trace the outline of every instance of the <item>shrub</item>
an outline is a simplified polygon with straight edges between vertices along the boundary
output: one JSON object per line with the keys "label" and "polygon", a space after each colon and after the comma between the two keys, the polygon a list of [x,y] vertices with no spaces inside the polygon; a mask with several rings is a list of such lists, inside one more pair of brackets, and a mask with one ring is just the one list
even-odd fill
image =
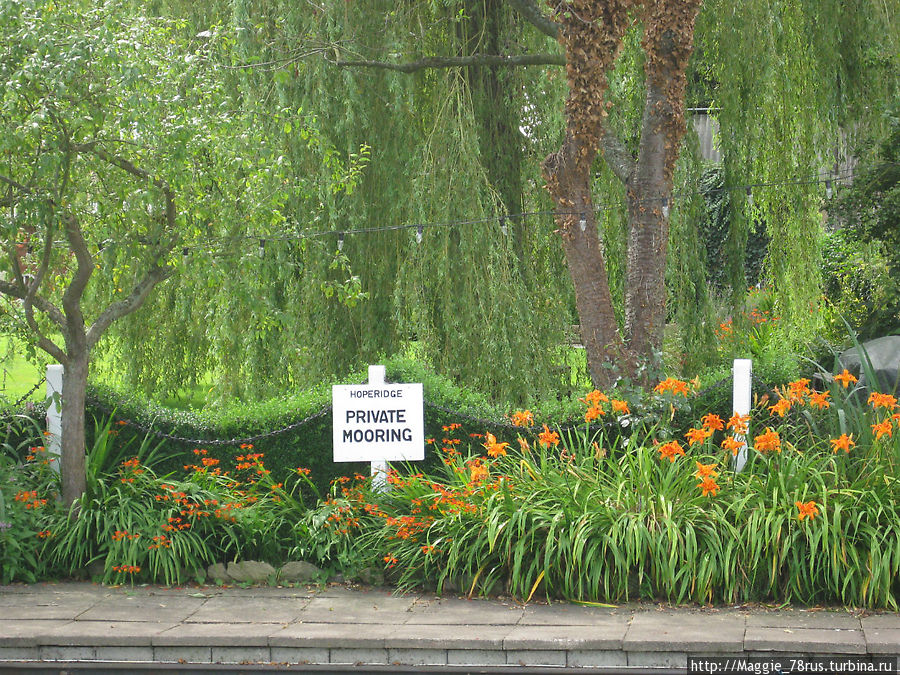
{"label": "shrub", "polygon": [[[569,434],[523,431],[520,442],[509,444],[487,435],[483,444],[444,441],[440,446],[445,465],[433,475],[392,475],[393,492],[363,499],[365,511],[382,521],[372,535],[387,567],[396,571],[401,586],[452,584],[471,592],[507,591],[524,601],[536,594],[587,602],[605,602],[640,597],[681,602],[837,602],[850,605],[895,608],[900,581],[900,481],[897,477],[900,446],[900,409],[893,397],[870,397],[870,407],[859,408],[839,385],[827,393],[811,391],[808,380],[800,380],[781,390],[781,398],[763,403],[747,419],[707,416],[680,438],[659,427],[624,437],[582,427]],[[737,444],[736,433],[749,439],[749,466],[738,474],[731,469],[731,446]]]}
{"label": "shrub", "polygon": [[4,439],[0,448],[0,583],[5,584],[14,581],[36,582],[48,569],[40,554],[43,543],[51,534],[49,525],[57,508],[57,497],[59,493],[58,475],[50,468],[46,450],[42,443],[42,430],[35,420],[26,416],[11,416],[6,419]]}

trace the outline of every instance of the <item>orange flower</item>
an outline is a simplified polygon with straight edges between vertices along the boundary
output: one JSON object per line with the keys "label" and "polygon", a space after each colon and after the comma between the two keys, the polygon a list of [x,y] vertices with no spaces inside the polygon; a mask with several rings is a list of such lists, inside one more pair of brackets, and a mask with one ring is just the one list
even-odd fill
{"label": "orange flower", "polygon": [[388,554],[390,555],[385,555],[383,559],[389,568],[391,568],[399,561],[395,556]]}
{"label": "orange flower", "polygon": [[881,407],[891,410],[897,405],[897,399],[893,395],[876,392],[872,392],[868,399],[868,403],[870,403],[874,409]]}
{"label": "orange flower", "polygon": [[479,482],[487,479],[489,475],[488,468],[479,462],[473,462],[470,466],[470,481],[473,483]]}
{"label": "orange flower", "polygon": [[759,452],[764,453],[772,451],[781,452],[781,441],[778,433],[767,426],[764,434],[754,437],[754,448]]}
{"label": "orange flower", "polygon": [[593,405],[588,408],[585,414],[585,422],[589,423],[595,419],[605,414],[602,408],[597,405]]}
{"label": "orange flower", "polygon": [[811,521],[819,512],[815,501],[811,501],[804,503],[796,500],[795,505],[798,509],[798,520],[802,521],[807,516]]}
{"label": "orange flower", "polygon": [[845,389],[847,388],[849,384],[858,382],[858,379],[853,375],[845,368],[840,374],[834,376],[834,379],[842,384]]}
{"label": "orange flower", "polygon": [[517,411],[512,414],[511,419],[513,426],[533,426],[534,422],[533,414],[528,409],[523,411]]}
{"label": "orange flower", "polygon": [[715,482],[714,478],[710,476],[705,476],[702,481],[696,486],[701,489],[703,497],[710,495],[715,496],[720,489],[719,485]]}
{"label": "orange flower", "polygon": [[582,402],[589,406],[596,406],[601,403],[609,401],[608,397],[603,393],[598,390],[593,390],[586,395],[584,399],[578,399]]}
{"label": "orange flower", "polygon": [[830,402],[826,399],[830,396],[830,392],[827,391],[823,392],[811,392],[809,395],[809,404],[821,409],[830,407]]}
{"label": "orange flower", "polygon": [[748,433],[748,426],[750,419],[750,415],[741,415],[735,412],[728,421],[727,428],[733,429],[735,434],[742,435]]}
{"label": "orange flower", "polygon": [[777,403],[769,407],[770,414],[774,416],[776,414],[783,418],[790,409],[792,405],[791,400],[786,398],[781,398]]}
{"label": "orange flower", "polygon": [[879,440],[882,436],[887,435],[889,438],[892,437],[892,424],[891,419],[888,418],[879,423],[872,425],[872,429],[876,436],[876,440]]}
{"label": "orange flower", "polygon": [[802,402],[806,396],[810,393],[809,385],[811,381],[807,378],[802,378],[788,384],[789,396],[793,401]]}
{"label": "orange flower", "polygon": [[135,574],[140,572],[141,568],[137,566],[129,565],[122,565],[118,566],[113,566],[113,570],[120,573],[131,574]]}
{"label": "orange flower", "polygon": [[521,452],[526,453],[530,451],[530,447],[528,441],[521,437],[517,437],[517,440],[520,446]]}
{"label": "orange flower", "polygon": [[621,414],[630,414],[630,410],[627,402],[623,400],[612,399],[611,403],[612,407],[614,413]]}
{"label": "orange flower", "polygon": [[689,447],[691,447],[695,444],[702,443],[713,433],[711,429],[704,429],[690,428],[685,435],[689,443]]}
{"label": "orange flower", "polygon": [[494,435],[487,432],[486,437],[487,442],[481,445],[486,448],[488,455],[494,458],[498,457],[502,455],[506,455],[506,448],[509,444],[505,442],[499,443]]}
{"label": "orange flower", "polygon": [[699,462],[695,462],[697,469],[694,475],[698,478],[710,477],[713,478],[719,474],[715,470],[717,463],[707,464],[703,464]]}
{"label": "orange flower", "polygon": [[551,444],[555,446],[558,445],[560,441],[558,433],[554,431],[551,432],[546,424],[543,425],[543,431],[538,436],[539,443],[547,449]]}
{"label": "orange flower", "polygon": [[686,397],[689,392],[689,387],[687,382],[671,378],[666,378],[657,385],[654,389],[655,392],[660,393],[665,393],[667,390],[673,394],[679,394]]}
{"label": "orange flower", "polygon": [[660,459],[668,458],[670,462],[674,463],[676,454],[684,456],[684,450],[677,441],[670,441],[658,447],[660,454]]}
{"label": "orange flower", "polygon": [[719,416],[715,414],[706,414],[701,419],[702,426],[710,430],[724,430],[725,426],[724,420]]}
{"label": "orange flower", "polygon": [[835,453],[842,449],[847,453],[849,453],[851,447],[855,445],[855,443],[852,439],[852,434],[848,436],[845,432],[839,437],[835,439],[831,439],[830,442],[833,447],[833,452]]}
{"label": "orange flower", "polygon": [[428,555],[434,552],[435,548],[433,545],[422,545],[421,548],[421,552],[426,555]]}
{"label": "orange flower", "polygon": [[738,453],[744,446],[744,442],[739,440],[733,436],[728,436],[722,441],[721,446],[727,450],[730,450],[735,457]]}

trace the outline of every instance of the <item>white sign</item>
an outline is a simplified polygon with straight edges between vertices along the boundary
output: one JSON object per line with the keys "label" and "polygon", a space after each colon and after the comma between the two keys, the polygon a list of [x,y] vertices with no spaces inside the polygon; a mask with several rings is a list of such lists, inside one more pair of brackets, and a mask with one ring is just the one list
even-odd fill
{"label": "white sign", "polygon": [[366,461],[370,462],[389,461],[414,461],[424,459],[424,433],[423,388],[422,383],[408,384],[371,383],[367,385],[333,385],[333,453],[335,462]]}

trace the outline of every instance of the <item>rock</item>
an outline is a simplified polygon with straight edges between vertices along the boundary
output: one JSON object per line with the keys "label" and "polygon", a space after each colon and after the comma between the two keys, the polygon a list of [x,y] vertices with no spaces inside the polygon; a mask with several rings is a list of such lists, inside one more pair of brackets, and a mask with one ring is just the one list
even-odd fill
{"label": "rock", "polygon": [[207,578],[216,581],[226,582],[231,580],[231,579],[226,570],[226,566],[222,563],[214,563],[207,568]]}
{"label": "rock", "polygon": [[283,582],[300,583],[307,583],[315,581],[323,575],[322,570],[310,563],[303,561],[292,561],[283,565],[278,571],[278,580]]}
{"label": "rock", "polygon": [[236,582],[263,583],[267,583],[270,578],[274,578],[276,571],[270,564],[264,562],[252,561],[230,562],[226,568],[228,576]]}
{"label": "rock", "polygon": [[342,574],[338,573],[329,578],[329,583],[340,584],[344,584],[346,580]]}
{"label": "rock", "polygon": [[383,586],[385,581],[384,575],[382,570],[372,567],[366,567],[359,571],[357,577],[360,582],[372,586]]}
{"label": "rock", "polygon": [[859,378],[859,388],[876,389],[884,393],[897,393],[900,388],[900,336],[885,336],[861,344],[870,362],[877,382],[873,384],[866,381],[865,368],[861,367],[860,355],[859,350],[855,347],[842,352],[836,359],[835,370],[839,372],[845,368]]}

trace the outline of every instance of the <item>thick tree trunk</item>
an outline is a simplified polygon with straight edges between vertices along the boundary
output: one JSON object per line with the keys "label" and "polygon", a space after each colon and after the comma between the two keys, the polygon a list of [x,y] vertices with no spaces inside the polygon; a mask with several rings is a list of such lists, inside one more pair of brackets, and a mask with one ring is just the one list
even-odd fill
{"label": "thick tree trunk", "polygon": [[61,469],[63,501],[67,507],[81,497],[86,487],[85,458],[85,404],[88,370],[89,353],[85,351],[75,356],[71,352],[64,370],[63,381],[61,425]]}
{"label": "thick tree trunk", "polygon": [[[590,375],[596,387],[607,388],[619,378],[633,373],[634,361],[618,329],[609,287],[604,257],[597,229],[591,194],[591,171],[603,133],[606,110],[603,94],[608,85],[607,74],[613,65],[629,23],[628,12],[635,0],[611,0],[603,3],[580,0],[556,6],[555,13],[560,26],[559,39],[566,51],[566,72],[569,90],[566,102],[566,136],[559,151],[550,155],[543,163],[543,176],[559,212],[556,219],[573,285]],[[586,226],[583,232],[579,224],[583,219]]]}
{"label": "thick tree trunk", "polygon": [[[585,149],[578,139],[568,136],[561,149],[547,158],[543,166],[544,174],[559,209],[564,212],[556,217],[568,268],[575,292],[576,306],[581,326],[582,340],[585,348],[591,380],[597,387],[608,388],[620,377],[629,374],[632,362],[619,332],[607,277],[605,261],[591,198],[591,186],[590,161],[577,161],[586,159]],[[586,225],[582,231],[581,221]]]}
{"label": "thick tree trunk", "polygon": [[659,84],[650,80],[647,90],[638,162],[634,173],[627,186],[629,235],[625,293],[625,329],[630,349],[650,360],[661,353],[666,313],[665,273],[668,237],[668,216],[666,209],[672,197],[672,174],[667,169],[667,148],[674,139],[668,137],[664,112],[671,109]]}

